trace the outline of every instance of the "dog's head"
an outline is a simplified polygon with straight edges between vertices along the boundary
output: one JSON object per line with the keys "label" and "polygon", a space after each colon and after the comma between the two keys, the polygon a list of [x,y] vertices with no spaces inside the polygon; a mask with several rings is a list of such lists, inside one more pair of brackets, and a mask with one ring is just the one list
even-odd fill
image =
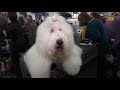
{"label": "dog's head", "polygon": [[72,28],[62,16],[58,15],[55,15],[51,17],[47,17],[43,23],[38,27],[36,41],[37,46],[45,50],[41,50],[47,53],[49,55],[51,55],[58,58],[62,58],[66,53],[70,51],[71,47],[74,43],[73,32]]}

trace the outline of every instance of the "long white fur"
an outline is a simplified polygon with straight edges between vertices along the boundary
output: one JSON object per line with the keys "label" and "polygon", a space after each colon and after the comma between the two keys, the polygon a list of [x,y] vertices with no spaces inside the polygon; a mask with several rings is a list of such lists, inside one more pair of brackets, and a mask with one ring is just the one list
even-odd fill
{"label": "long white fur", "polygon": [[[24,60],[27,66],[29,72],[32,78],[50,78],[50,76],[51,64],[53,63],[52,58],[53,57],[52,54],[53,53],[55,49],[56,41],[57,39],[62,38],[64,43],[64,49],[65,55],[64,53],[63,67],[66,72],[70,75],[76,75],[79,71],[82,64],[81,56],[82,52],[82,49],[77,46],[74,42],[73,31],[71,27],[62,16],[56,14],[56,15],[49,17],[47,17],[43,23],[38,27],[36,35],[36,41],[34,45],[30,48],[24,56]],[[52,28],[54,31],[51,35],[50,31]],[[60,27],[62,31],[59,31],[59,29]]]}

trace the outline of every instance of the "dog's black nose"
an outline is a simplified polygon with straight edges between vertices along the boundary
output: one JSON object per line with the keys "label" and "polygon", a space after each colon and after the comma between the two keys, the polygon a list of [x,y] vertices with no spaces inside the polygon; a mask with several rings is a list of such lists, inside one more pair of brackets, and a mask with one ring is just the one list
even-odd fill
{"label": "dog's black nose", "polygon": [[64,44],[63,43],[63,41],[64,40],[61,39],[57,40],[57,44],[60,45]]}

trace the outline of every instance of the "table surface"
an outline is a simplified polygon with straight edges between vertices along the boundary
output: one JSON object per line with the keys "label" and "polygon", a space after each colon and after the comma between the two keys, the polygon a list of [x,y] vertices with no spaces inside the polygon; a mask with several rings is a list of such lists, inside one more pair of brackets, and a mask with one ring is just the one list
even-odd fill
{"label": "table surface", "polygon": [[97,57],[98,53],[97,55],[97,47],[94,45],[87,45],[89,46],[85,45],[83,45],[79,46],[83,49],[82,59],[83,63],[83,65],[87,63]]}

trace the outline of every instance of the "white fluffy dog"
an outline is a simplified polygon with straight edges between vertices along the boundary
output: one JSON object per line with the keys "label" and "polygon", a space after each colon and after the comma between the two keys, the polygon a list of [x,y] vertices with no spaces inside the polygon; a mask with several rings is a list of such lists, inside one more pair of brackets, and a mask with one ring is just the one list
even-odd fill
{"label": "white fluffy dog", "polygon": [[51,64],[54,62],[62,62],[63,67],[64,71],[70,75],[76,75],[79,71],[82,64],[81,56],[82,52],[82,49],[75,45],[73,34],[73,32],[72,28],[62,16],[56,14],[56,15],[49,17],[47,17],[43,23],[38,27],[37,32],[36,40],[35,44],[31,47],[25,55],[24,58],[24,60],[27,66],[29,72],[32,78],[50,78]]}

